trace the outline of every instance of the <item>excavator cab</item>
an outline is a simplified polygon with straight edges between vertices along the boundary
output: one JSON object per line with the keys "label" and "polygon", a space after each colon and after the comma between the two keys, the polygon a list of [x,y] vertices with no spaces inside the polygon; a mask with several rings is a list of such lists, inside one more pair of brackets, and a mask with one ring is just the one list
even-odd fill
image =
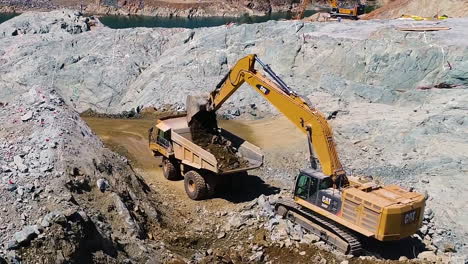
{"label": "excavator cab", "polygon": [[301,170],[296,180],[296,184],[295,189],[294,196],[303,200],[305,200],[326,210],[334,214],[338,213],[341,206],[341,194],[340,190],[333,188],[333,182],[331,177],[313,169],[308,169],[304,170]]}

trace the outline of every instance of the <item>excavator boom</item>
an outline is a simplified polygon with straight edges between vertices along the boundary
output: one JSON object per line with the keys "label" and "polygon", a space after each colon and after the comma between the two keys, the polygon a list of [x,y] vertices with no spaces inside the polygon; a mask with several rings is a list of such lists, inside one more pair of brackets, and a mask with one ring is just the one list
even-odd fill
{"label": "excavator boom", "polygon": [[[316,109],[312,105],[309,100],[300,96],[285,84],[283,80],[274,73],[269,66],[262,62],[254,53],[239,60],[236,64],[211,93],[207,101],[199,98],[187,98],[189,124],[192,120],[200,111],[213,113],[220,108],[227,99],[245,82],[249,84],[256,91],[260,94],[283,114],[297,127],[308,136],[310,145],[319,161],[322,171],[326,175],[331,176],[332,180],[337,183],[347,183],[346,176],[338,157],[335,147],[335,143],[332,136],[332,131],[325,117]],[[255,62],[261,65],[266,74],[268,74],[272,81],[255,69]],[[203,102],[208,102],[205,106]]]}

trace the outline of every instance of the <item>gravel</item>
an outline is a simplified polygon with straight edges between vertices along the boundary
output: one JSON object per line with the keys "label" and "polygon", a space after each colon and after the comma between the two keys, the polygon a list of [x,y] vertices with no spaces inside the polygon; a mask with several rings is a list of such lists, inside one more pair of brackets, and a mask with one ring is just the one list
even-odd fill
{"label": "gravel", "polygon": [[[97,179],[108,179],[111,188],[100,195],[113,195],[111,208],[117,207],[125,225],[124,237],[139,237],[138,220],[118,202],[126,186],[135,186],[95,169],[95,165],[113,159],[119,160],[122,176],[135,177],[123,160],[103,150],[103,145],[76,114],[90,108],[99,112],[116,114],[143,106],[184,108],[182,99],[188,94],[211,91],[232,65],[247,53],[256,53],[278,73],[291,87],[307,97],[330,118],[342,162],[349,174],[371,176],[384,183],[400,184],[428,194],[427,233],[434,247],[441,248],[450,242],[461,256],[468,252],[463,240],[468,234],[466,202],[468,193],[464,168],[468,165],[467,93],[468,55],[466,30],[468,22],[465,18],[418,22],[399,20],[382,20],[341,23],[305,23],[297,21],[272,21],[260,24],[225,26],[192,30],[184,29],[137,29],[113,30],[99,25],[98,21],[75,12],[61,10],[49,13],[27,13],[0,24],[0,125],[0,166],[2,171],[0,201],[7,205],[4,218],[11,223],[0,236],[0,243],[6,243],[14,233],[53,210],[44,206],[45,202],[57,204],[61,211],[73,206],[79,195],[97,189]],[[277,154],[266,154],[264,168],[257,173],[264,178],[282,182],[287,189],[297,173],[297,169],[306,165],[307,145],[283,151],[280,159]],[[230,117],[255,119],[278,114],[273,108],[252,90],[241,87],[221,109],[220,114]],[[294,234],[281,242],[289,246],[296,232],[279,219],[271,218],[270,206],[261,198],[260,204],[271,228],[281,227],[281,235]],[[408,33],[397,31],[395,27],[417,25],[424,26],[434,25],[452,27],[449,31],[425,33]],[[236,215],[228,228],[236,229],[254,222],[256,218]],[[22,218],[19,212],[30,211],[23,221],[11,221]],[[35,183],[32,193],[26,192],[26,184]],[[96,213],[85,211],[96,224]],[[110,237],[111,232],[99,227],[101,232]],[[77,161],[77,156],[89,158]],[[83,221],[73,222],[79,227]]]}
{"label": "gravel", "polygon": [[[0,239],[0,256],[11,261],[21,261],[27,263],[58,258],[55,254],[56,250],[65,252],[59,257],[64,261],[78,261],[85,257],[86,251],[79,251],[80,246],[92,247],[94,252],[103,252],[112,249],[123,253],[114,257],[115,263],[120,263],[127,257],[136,262],[145,262],[153,255],[161,255],[152,248],[130,249],[125,246],[117,246],[116,241],[128,241],[132,244],[140,242],[142,224],[158,224],[155,200],[146,193],[140,191],[143,187],[138,177],[122,158],[104,147],[102,143],[79,117],[78,113],[68,107],[56,91],[35,87],[25,93],[18,95],[0,108],[0,166],[2,170],[0,181],[0,204],[4,205],[0,217],[1,226]],[[21,121],[24,113],[34,112],[26,122]],[[103,181],[99,187],[89,183]],[[142,209],[138,211],[128,211],[135,206]],[[98,243],[89,245],[89,239]],[[159,258],[163,260],[167,254],[163,255]],[[55,241],[61,241],[58,245]]]}

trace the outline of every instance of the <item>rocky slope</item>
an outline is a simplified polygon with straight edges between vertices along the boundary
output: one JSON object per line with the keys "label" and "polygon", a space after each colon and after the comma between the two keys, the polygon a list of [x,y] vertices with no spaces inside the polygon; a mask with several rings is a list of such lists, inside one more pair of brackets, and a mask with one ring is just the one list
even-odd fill
{"label": "rocky slope", "polygon": [[246,14],[251,15],[264,15],[273,12],[278,12],[289,11],[296,5],[298,1],[290,0],[252,0],[244,1],[222,0],[188,0],[183,1],[163,0],[152,0],[148,1],[132,0],[128,1],[116,0],[101,0],[95,1],[87,0],[83,1],[73,0],[64,0],[34,1],[34,2],[19,0],[0,0],[0,12],[21,12],[33,10],[50,10],[62,8],[71,8],[83,11],[89,14],[137,15],[179,17],[221,16],[238,16]]}
{"label": "rocky slope", "polygon": [[388,19],[401,17],[403,15],[414,15],[426,17],[432,17],[438,15],[446,15],[450,17],[464,17],[468,16],[468,3],[464,0],[447,0],[443,1],[433,0],[390,0],[385,3],[379,8],[368,14],[363,17],[365,19]]}
{"label": "rocky slope", "polygon": [[148,251],[161,256],[159,261],[164,261],[165,251],[150,247],[144,241],[149,233],[159,227],[159,220],[163,216],[157,211],[158,205],[151,191],[142,192],[149,189],[130,167],[125,159],[103,147],[102,143],[79,117],[77,112],[68,107],[55,91],[37,86],[30,88],[28,92],[0,104],[1,122],[0,135],[0,171],[2,175],[0,185],[0,199],[2,206],[0,217],[0,245],[0,263],[4,257],[13,263],[20,260],[24,263],[91,263],[121,263],[130,259],[137,262],[146,262],[149,258]]}
{"label": "rocky slope", "polygon": [[[373,176],[383,182],[404,184],[429,193],[428,205],[434,213],[435,231],[431,231],[435,246],[441,252],[453,245],[461,254],[468,252],[463,240],[468,234],[467,211],[463,210],[467,196],[465,168],[468,162],[467,95],[468,77],[467,19],[451,19],[441,22],[365,21],[342,23],[271,22],[258,24],[188,30],[184,29],[138,29],[112,30],[72,12],[57,11],[49,14],[25,14],[0,25],[0,98],[5,102],[13,102],[18,95],[30,91],[32,87],[54,88],[69,106],[81,112],[89,108],[102,112],[117,113],[144,105],[160,108],[168,104],[182,110],[186,94],[211,90],[234,63],[245,54],[256,53],[285,79],[290,86],[310,98],[313,103],[330,117],[342,159],[349,173]],[[283,181],[288,187],[298,168],[306,164],[306,147],[304,143],[298,148],[267,154],[265,168],[261,173],[264,178]],[[244,86],[225,105],[221,113],[227,117],[258,118],[278,113],[252,90]],[[410,33],[398,31],[396,27],[431,25],[452,27],[452,30],[427,33]],[[44,22],[47,16],[51,22]]]}

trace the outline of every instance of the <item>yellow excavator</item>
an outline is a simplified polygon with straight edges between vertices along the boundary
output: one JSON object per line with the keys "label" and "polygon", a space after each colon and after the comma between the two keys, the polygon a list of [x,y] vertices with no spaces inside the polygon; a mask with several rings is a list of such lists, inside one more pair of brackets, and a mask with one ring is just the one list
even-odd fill
{"label": "yellow excavator", "polygon": [[[361,4],[359,0],[350,0],[354,3],[350,4],[349,5],[348,1],[328,0],[331,10],[330,15],[333,17],[345,17],[353,19],[358,19],[358,16],[364,14],[365,9],[365,5]],[[303,19],[304,17],[305,11],[312,0],[302,0],[300,4],[297,12],[294,18],[297,19]]]}
{"label": "yellow excavator", "polygon": [[[207,115],[213,115],[234,92],[245,82],[283,114],[301,131],[307,136],[310,156],[311,168],[300,170],[296,180],[292,199],[279,199],[274,208],[279,215],[292,219],[336,248],[346,254],[358,255],[361,250],[361,241],[363,237],[373,238],[380,241],[400,240],[413,234],[419,229],[422,223],[425,201],[424,195],[395,185],[381,186],[373,182],[354,177],[348,177],[339,160],[332,131],[324,115],[319,112],[306,97],[302,97],[288,86],[269,66],[261,61],[254,53],[239,60],[236,64],[209,95],[205,98],[196,97],[187,99],[187,115],[189,124],[194,120],[201,123]],[[259,64],[263,70],[271,79],[255,68],[255,63]]]}

